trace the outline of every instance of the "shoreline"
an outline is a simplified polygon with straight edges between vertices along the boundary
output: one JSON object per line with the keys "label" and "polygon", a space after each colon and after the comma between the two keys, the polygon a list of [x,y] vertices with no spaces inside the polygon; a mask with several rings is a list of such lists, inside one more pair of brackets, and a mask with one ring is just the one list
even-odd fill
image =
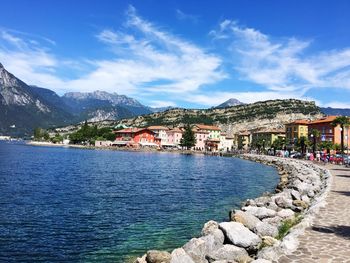
{"label": "shoreline", "polygon": [[139,149],[120,147],[121,148],[115,147],[101,147],[80,145],[70,144],[56,144],[49,142],[45,142],[29,141],[25,143],[28,145],[35,146],[52,147],[73,148],[83,149],[94,150],[106,150],[115,151],[136,152],[145,152],[164,153],[185,154],[198,155],[219,156],[224,156],[228,155],[228,157],[232,157],[235,154],[229,153],[222,153],[197,151],[187,150],[166,150],[162,149],[146,148],[139,148]]}
{"label": "shoreline", "polygon": [[278,157],[248,154],[242,154],[239,158],[276,167],[280,176],[280,181],[276,187],[275,192],[269,195],[247,200],[241,208],[230,212],[229,221],[219,223],[212,220],[204,224],[201,237],[192,239],[180,248],[174,249],[171,253],[164,251],[150,250],[141,257],[136,259],[135,263],[153,263],[160,262],[179,263],[184,262],[188,263],[223,262],[275,262],[281,256],[295,251],[298,246],[298,236],[304,232],[306,227],[310,225],[318,211],[324,204],[332,182],[329,170],[309,162]]}

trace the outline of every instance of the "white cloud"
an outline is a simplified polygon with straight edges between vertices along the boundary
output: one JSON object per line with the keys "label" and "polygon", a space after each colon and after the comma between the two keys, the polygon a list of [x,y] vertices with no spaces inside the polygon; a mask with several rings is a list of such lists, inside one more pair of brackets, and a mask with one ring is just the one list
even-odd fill
{"label": "white cloud", "polygon": [[275,39],[255,29],[241,26],[234,21],[226,20],[219,24],[219,29],[209,32],[214,40],[229,41],[229,49],[235,70],[240,73],[240,78],[253,82],[273,91],[293,91],[300,96],[310,89],[329,87],[350,89],[350,83],[349,79],[350,73],[350,48],[328,52],[317,53],[313,55],[307,55],[308,48],[311,46],[311,41],[303,40],[299,40],[295,38],[283,38]]}
{"label": "white cloud", "polygon": [[199,16],[197,15],[189,14],[185,13],[179,9],[176,9],[176,15],[177,19],[181,20],[182,21],[189,21],[195,24],[197,24],[199,21]]}
{"label": "white cloud", "polygon": [[129,95],[137,95],[141,93],[157,96],[170,93],[182,93],[199,90],[203,85],[215,83],[227,77],[220,69],[222,62],[220,57],[209,53],[202,48],[181,38],[160,29],[156,26],[137,15],[134,7],[130,6],[126,13],[126,20],[123,27],[118,31],[106,29],[97,34],[96,38],[109,47],[112,53],[110,59],[100,60],[89,60],[90,65],[93,69],[89,72],[74,79],[64,79],[54,72],[66,61],[65,66],[70,66],[74,65],[74,69],[84,67],[85,61],[80,60],[74,63],[68,62],[71,60],[57,60],[46,47],[38,46],[38,41],[33,42],[32,39],[25,40],[17,37],[5,31],[2,35],[2,40],[12,45],[11,53],[0,47],[0,60],[5,64],[7,68],[28,83],[50,88],[59,91],[91,91],[99,89]]}
{"label": "white cloud", "polygon": [[344,102],[333,101],[326,103],[321,106],[325,107],[340,108],[345,108],[349,109],[350,107],[350,102]]}
{"label": "white cloud", "polygon": [[175,103],[172,101],[165,101],[157,100],[153,100],[152,102],[151,100],[150,106],[153,107],[157,108],[162,107],[166,107],[170,106],[174,107],[177,106],[176,103]]}

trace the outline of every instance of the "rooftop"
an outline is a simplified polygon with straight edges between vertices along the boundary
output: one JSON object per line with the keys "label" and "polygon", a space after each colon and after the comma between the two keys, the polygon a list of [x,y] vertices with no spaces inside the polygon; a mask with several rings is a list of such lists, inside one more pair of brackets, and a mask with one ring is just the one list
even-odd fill
{"label": "rooftop", "polygon": [[169,130],[169,128],[164,126],[149,126],[148,129],[151,130]]}
{"label": "rooftop", "polygon": [[313,124],[328,123],[333,121],[339,116],[328,116],[314,121],[312,121],[308,124]]}
{"label": "rooftop", "polygon": [[300,120],[296,120],[290,123],[287,124],[293,124],[306,125],[310,123],[310,121],[309,120],[301,119]]}
{"label": "rooftop", "polygon": [[219,127],[211,125],[198,124],[194,125],[199,129],[204,130],[215,130],[220,131],[221,129]]}
{"label": "rooftop", "polygon": [[143,130],[150,130],[147,128],[126,128],[121,130],[115,131],[113,132],[115,133],[135,133],[139,132]]}

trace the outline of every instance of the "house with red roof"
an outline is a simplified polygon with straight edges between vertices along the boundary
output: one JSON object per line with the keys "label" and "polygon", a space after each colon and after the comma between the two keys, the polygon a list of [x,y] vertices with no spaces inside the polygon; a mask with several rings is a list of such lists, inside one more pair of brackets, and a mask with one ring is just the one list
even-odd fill
{"label": "house with red roof", "polygon": [[116,134],[116,139],[114,143],[113,144],[117,146],[159,146],[161,141],[160,139],[156,137],[156,133],[147,128],[127,128],[113,132]]}

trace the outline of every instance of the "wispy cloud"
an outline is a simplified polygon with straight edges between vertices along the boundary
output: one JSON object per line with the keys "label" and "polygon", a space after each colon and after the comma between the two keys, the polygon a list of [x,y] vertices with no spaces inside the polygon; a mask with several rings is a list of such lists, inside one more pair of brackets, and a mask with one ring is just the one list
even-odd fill
{"label": "wispy cloud", "polygon": [[[92,73],[84,79],[78,81],[84,82],[84,86],[92,86],[96,77],[96,73],[103,74],[105,78],[109,76],[120,82],[108,88],[113,89],[123,86],[123,91],[130,93],[141,90],[149,92],[153,94],[160,93],[180,93],[197,90],[203,85],[215,83],[227,77],[220,69],[222,62],[220,57],[216,55],[208,53],[202,48],[158,28],[158,27],[138,16],[134,7],[130,6],[126,13],[126,17],[125,28],[118,31],[113,31],[109,29],[104,30],[97,35],[97,38],[104,43],[109,45],[116,56],[114,60],[99,62],[97,71]],[[129,33],[134,31],[134,35]]]}
{"label": "wispy cloud", "polygon": [[200,16],[196,15],[190,14],[185,13],[179,9],[176,9],[176,15],[177,19],[181,20],[182,21],[189,21],[195,24],[197,24],[199,22]]}
{"label": "wispy cloud", "polygon": [[301,96],[310,89],[329,87],[346,89],[350,89],[350,83],[349,79],[350,73],[350,48],[313,54],[309,54],[308,51],[312,44],[312,40],[302,40],[295,38],[274,38],[263,33],[253,28],[240,26],[237,22],[229,20],[224,20],[217,29],[210,32],[214,40],[229,42],[229,50],[235,70],[240,73],[241,78],[255,83],[273,91],[293,91]]}
{"label": "wispy cloud", "polygon": [[111,54],[108,59],[90,59],[88,63],[92,70],[74,79],[65,79],[55,73],[61,67],[86,67],[86,61],[76,60],[58,59],[51,53],[51,49],[47,48],[41,41],[28,38],[21,38],[2,29],[0,37],[6,46],[0,46],[0,59],[10,70],[29,83],[46,87],[61,91],[92,91],[98,89],[130,95],[145,94],[149,97],[170,94],[181,94],[192,91],[197,91],[204,85],[213,84],[227,77],[221,70],[222,61],[219,56],[209,53],[205,49],[161,29],[157,26],[139,16],[131,5],[126,12],[124,26],[116,30],[104,29],[95,36],[100,42],[109,47]]}

